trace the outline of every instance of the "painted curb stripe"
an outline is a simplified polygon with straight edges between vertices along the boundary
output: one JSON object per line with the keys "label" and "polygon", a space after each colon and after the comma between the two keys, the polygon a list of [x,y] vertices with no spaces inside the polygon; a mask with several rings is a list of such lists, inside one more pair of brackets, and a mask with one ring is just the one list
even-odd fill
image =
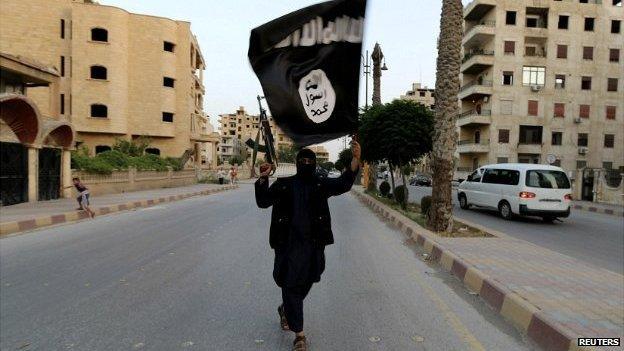
{"label": "painted curb stripe", "polygon": [[462,281],[463,281],[467,270],[466,264],[458,260],[454,260],[451,270],[451,273],[456,276]]}
{"label": "painted curb stripe", "polygon": [[496,285],[491,283],[488,279],[484,279],[482,285],[479,295],[497,312],[500,312],[506,295],[505,292]]}
{"label": "painted curb stripe", "polygon": [[32,220],[28,220],[20,221],[18,223],[19,231],[32,229],[36,228],[36,220],[34,219],[30,219]]}
{"label": "painted curb stripe", "polygon": [[571,338],[565,336],[560,331],[553,327],[549,321],[545,320],[541,312],[533,315],[533,316],[528,328],[527,333],[530,338],[546,350],[553,351],[566,351],[570,348]]}
{"label": "painted curb stripe", "polygon": [[65,214],[58,214],[60,215],[55,215],[51,216],[51,220],[52,224],[62,223],[66,221],[66,217]]}

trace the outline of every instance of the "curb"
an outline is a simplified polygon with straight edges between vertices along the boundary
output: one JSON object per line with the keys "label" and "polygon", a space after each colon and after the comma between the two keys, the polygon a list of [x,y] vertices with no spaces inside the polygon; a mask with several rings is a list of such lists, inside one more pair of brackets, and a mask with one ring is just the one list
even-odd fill
{"label": "curb", "polygon": [[355,196],[375,213],[396,225],[400,231],[409,236],[429,254],[429,260],[439,264],[442,268],[458,278],[471,291],[476,293],[496,312],[501,315],[515,327],[541,348],[550,351],[584,351],[595,350],[592,348],[580,347],[575,344],[578,336],[557,322],[551,319],[536,306],[530,303],[521,296],[511,291],[497,281],[457,256],[434,239],[436,235],[405,216],[368,195],[356,190],[352,190]]}
{"label": "curb", "polygon": [[589,212],[606,214],[608,215],[612,215],[620,217],[624,217],[624,209],[618,210],[593,206],[583,205],[573,204],[572,209],[576,210],[580,210]]}
{"label": "curb", "polygon": [[[59,224],[70,223],[89,218],[89,215],[84,211],[72,211],[59,214],[42,216],[25,220],[0,223],[0,237],[19,232],[31,230]],[[238,185],[228,185],[228,186],[196,192],[175,195],[164,197],[149,199],[93,208],[96,215],[103,215],[138,208],[150,207],[161,203],[172,202],[200,195],[206,195],[238,188]]]}

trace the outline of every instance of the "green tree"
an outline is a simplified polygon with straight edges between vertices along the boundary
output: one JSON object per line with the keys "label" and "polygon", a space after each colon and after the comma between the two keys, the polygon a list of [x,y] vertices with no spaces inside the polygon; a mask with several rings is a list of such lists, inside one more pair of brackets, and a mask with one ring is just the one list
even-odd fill
{"label": "green tree", "polygon": [[463,6],[461,0],[443,0],[440,24],[440,36],[438,42],[438,50],[435,91],[436,95],[434,149],[433,148],[431,167],[433,172],[432,181],[432,199],[429,213],[428,226],[435,231],[452,231],[453,220],[452,207],[452,187],[451,183],[454,169],[453,158],[456,148],[456,119],[460,111],[457,100],[460,84],[459,77],[461,61],[461,48],[463,24]]}
{"label": "green tree", "polygon": [[299,149],[294,146],[280,146],[278,149],[277,153],[277,157],[279,162],[288,163],[295,163],[296,161],[296,157],[298,150]]}
{"label": "green tree", "polygon": [[350,148],[349,148],[342,150],[339,154],[338,159],[335,164],[336,169],[342,172],[346,169],[345,168],[350,166],[352,158],[352,152]]}
{"label": "green tree", "polygon": [[[362,147],[362,160],[372,163],[376,162],[387,161],[391,172],[396,168],[401,169],[419,157],[431,151],[433,127],[433,113],[425,107],[412,101],[396,100],[387,104],[373,106],[363,114],[359,130],[360,143]],[[403,181],[406,185],[404,172],[400,172]],[[392,187],[395,191],[394,177],[392,175]]]}
{"label": "green tree", "polygon": [[323,162],[319,164],[320,167],[328,171],[332,171],[330,170],[334,169],[334,163],[329,161],[325,162]]}
{"label": "green tree", "polygon": [[233,155],[229,160],[230,165],[232,165],[236,164],[240,166],[241,164],[242,166],[245,161],[243,157],[239,155]]}

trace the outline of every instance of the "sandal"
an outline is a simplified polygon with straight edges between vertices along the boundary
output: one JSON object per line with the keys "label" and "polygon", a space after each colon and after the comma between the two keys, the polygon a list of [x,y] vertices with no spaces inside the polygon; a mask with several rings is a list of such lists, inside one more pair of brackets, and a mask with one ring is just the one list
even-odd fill
{"label": "sandal", "polygon": [[304,336],[297,336],[294,341],[293,351],[307,351],[307,344],[306,337]]}
{"label": "sandal", "polygon": [[284,310],[283,304],[278,307],[278,312],[280,319],[280,325],[283,331],[288,331],[290,330],[288,325]]}

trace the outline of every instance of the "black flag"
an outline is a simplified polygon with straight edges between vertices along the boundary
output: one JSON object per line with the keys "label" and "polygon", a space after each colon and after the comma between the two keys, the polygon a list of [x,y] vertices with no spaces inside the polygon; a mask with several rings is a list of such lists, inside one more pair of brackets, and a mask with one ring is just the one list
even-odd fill
{"label": "black flag", "polygon": [[366,0],[334,0],[307,7],[278,18],[252,30],[248,55],[252,68],[260,80],[269,108],[276,123],[299,147],[319,143],[352,133],[357,129],[359,76],[366,4]]}

